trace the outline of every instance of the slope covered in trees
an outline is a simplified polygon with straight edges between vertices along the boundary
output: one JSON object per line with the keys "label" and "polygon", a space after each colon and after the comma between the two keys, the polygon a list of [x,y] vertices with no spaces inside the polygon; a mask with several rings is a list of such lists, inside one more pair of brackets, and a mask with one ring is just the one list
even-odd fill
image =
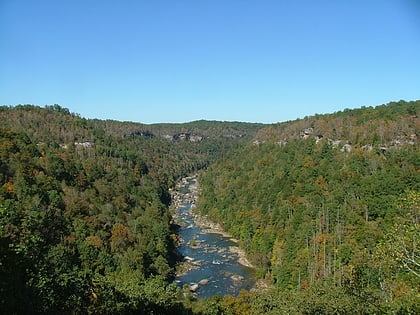
{"label": "slope covered in trees", "polygon": [[291,293],[297,301],[301,296],[316,304],[311,295],[321,289],[329,297],[320,306],[320,313],[334,311],[334,305],[342,312],[359,313],[372,313],[376,307],[382,312],[395,311],[415,313],[419,311],[420,258],[419,254],[420,232],[418,218],[420,190],[420,149],[418,135],[419,127],[420,101],[392,103],[380,106],[346,111],[328,115],[318,115],[293,122],[282,123],[260,130],[256,140],[209,167],[200,180],[202,191],[199,210],[220,223],[237,238],[259,270],[260,276],[272,282],[282,293],[272,293],[266,303],[285,304],[280,296]]}
{"label": "slope covered in trees", "polygon": [[[226,150],[247,138],[246,131],[255,134],[257,126],[244,125],[243,138],[223,138],[223,146],[219,146],[223,132],[218,125],[199,142],[167,140],[148,131],[145,125],[84,119],[57,105],[42,108],[30,105],[0,108],[1,129],[0,134],[0,310],[9,314],[51,313],[98,314],[156,313],[184,312],[179,290],[169,281],[173,275],[176,256],[175,237],[170,224],[171,218],[168,208],[170,201],[169,189],[178,178],[202,168]],[[200,132],[200,123],[196,124],[194,133]],[[221,123],[225,128],[230,123]]]}
{"label": "slope covered in trees", "polygon": [[[384,313],[419,314],[420,260],[419,246],[420,176],[419,118],[420,102],[401,102],[316,116],[267,126],[247,123],[199,121],[190,123],[145,125],[136,123],[85,119],[57,105],[42,108],[30,105],[0,108],[0,311],[10,314],[288,314],[380,314]],[[257,268],[259,276],[272,284],[273,288],[266,291],[244,292],[238,297],[217,297],[195,301],[171,284],[176,256],[176,236],[171,224],[169,188],[181,177],[199,170],[202,190],[198,210],[219,222],[238,239]]]}

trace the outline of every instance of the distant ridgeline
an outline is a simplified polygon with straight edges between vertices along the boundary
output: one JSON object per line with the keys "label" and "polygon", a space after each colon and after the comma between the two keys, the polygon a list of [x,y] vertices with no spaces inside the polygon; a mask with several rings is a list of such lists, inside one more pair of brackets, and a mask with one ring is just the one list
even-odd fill
{"label": "distant ridgeline", "polygon": [[[9,314],[266,314],[319,314],[420,313],[420,237],[419,233],[420,197],[419,102],[400,102],[374,107],[366,107],[270,125],[235,122],[199,121],[182,124],[144,124],[83,118],[58,105],[42,107],[30,105],[0,106],[0,311]],[[244,292],[238,297],[216,297],[197,301],[171,283],[177,258],[175,232],[171,224],[169,190],[179,178],[199,171],[202,190],[198,210],[220,223],[237,238],[258,270],[259,275],[274,287],[266,291]]]}

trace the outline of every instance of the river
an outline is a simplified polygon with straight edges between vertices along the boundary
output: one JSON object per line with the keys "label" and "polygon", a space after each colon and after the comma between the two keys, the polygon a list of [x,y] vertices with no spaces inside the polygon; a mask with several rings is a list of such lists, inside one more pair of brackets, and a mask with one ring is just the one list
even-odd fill
{"label": "river", "polygon": [[179,287],[187,287],[198,297],[209,297],[215,295],[231,295],[236,296],[243,289],[250,290],[255,284],[255,272],[238,246],[237,242],[221,230],[219,226],[206,220],[192,211],[197,202],[198,188],[197,176],[184,178],[178,185],[173,195],[175,209],[174,217],[175,223],[180,226],[179,231],[180,242],[179,251],[185,260],[179,270],[175,280]]}

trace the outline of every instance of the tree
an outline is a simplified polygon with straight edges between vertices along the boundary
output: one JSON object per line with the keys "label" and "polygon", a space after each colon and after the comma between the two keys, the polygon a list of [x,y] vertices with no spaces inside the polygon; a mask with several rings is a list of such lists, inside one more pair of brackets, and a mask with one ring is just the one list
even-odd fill
{"label": "tree", "polygon": [[401,198],[402,205],[399,206],[404,210],[404,215],[399,222],[395,223],[393,227],[386,234],[383,241],[377,246],[377,254],[379,259],[384,259],[390,268],[395,267],[408,272],[412,275],[420,280],[420,225],[418,215],[420,211],[420,192],[416,191],[408,191],[405,196]]}

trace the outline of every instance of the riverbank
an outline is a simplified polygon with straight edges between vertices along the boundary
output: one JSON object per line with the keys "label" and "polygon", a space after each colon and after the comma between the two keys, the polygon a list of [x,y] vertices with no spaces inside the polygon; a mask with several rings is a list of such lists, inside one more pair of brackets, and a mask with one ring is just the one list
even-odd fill
{"label": "riverbank", "polygon": [[249,290],[256,289],[255,268],[247,258],[245,253],[238,245],[239,241],[235,239],[218,224],[199,214],[195,209],[200,191],[197,176],[191,176],[181,180],[172,192],[173,224],[178,225],[178,236],[179,252],[183,258],[177,267],[175,280],[180,287],[188,286],[192,292],[200,297],[204,297],[216,295],[238,295],[241,289]]}
{"label": "riverbank", "polygon": [[[188,202],[193,206],[190,208],[195,208],[198,202],[199,190],[198,175],[191,176],[183,178],[176,186],[176,190],[171,192],[172,194],[173,206],[177,208]],[[206,217],[191,209],[190,210],[194,219],[195,224],[202,229],[202,233],[208,233],[219,234],[228,238],[235,243],[239,243],[239,240],[236,239],[222,228],[220,224],[213,222]],[[249,268],[255,268],[248,259],[244,250],[237,246],[230,246],[228,251],[238,256],[238,262],[242,265]],[[188,185],[189,193],[183,193],[182,190],[185,190]]]}
{"label": "riverbank", "polygon": [[[235,243],[239,243],[239,240],[235,239],[232,235],[228,233],[217,223],[212,222],[208,218],[197,213],[193,213],[195,222],[202,230],[205,233],[210,233],[219,234],[223,236],[228,238]],[[249,268],[256,268],[252,264],[247,258],[245,251],[238,246],[229,246],[229,250],[232,254],[236,254],[238,257],[238,262],[242,265]]]}

